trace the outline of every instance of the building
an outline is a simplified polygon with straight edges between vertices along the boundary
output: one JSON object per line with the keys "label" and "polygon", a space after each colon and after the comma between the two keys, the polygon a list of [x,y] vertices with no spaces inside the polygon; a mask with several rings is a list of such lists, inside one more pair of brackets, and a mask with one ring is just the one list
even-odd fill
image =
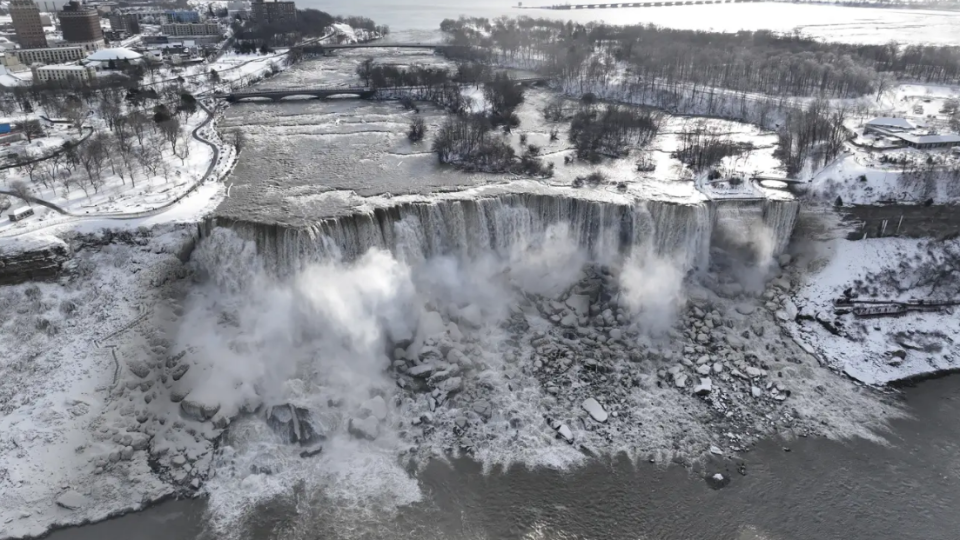
{"label": "building", "polygon": [[94,7],[86,6],[76,0],[72,0],[64,5],[63,9],[59,14],[60,25],[64,40],[70,42],[89,42],[102,41],[104,37],[100,22],[100,14]]}
{"label": "building", "polygon": [[47,43],[38,8],[32,0],[10,0],[9,9],[12,18],[13,24],[20,46],[26,48],[43,48],[47,47]]}
{"label": "building", "polygon": [[72,65],[53,65],[49,66],[34,66],[31,70],[33,74],[33,84],[55,82],[83,82],[93,80],[96,76],[96,71],[92,66]]}
{"label": "building", "polygon": [[216,35],[221,35],[220,25],[214,22],[208,23],[173,23],[161,25],[161,32],[166,35],[171,36],[193,36]]}
{"label": "building", "polygon": [[138,7],[136,8],[125,8],[121,10],[115,10],[110,14],[117,14],[123,16],[128,16],[136,21],[140,24],[161,24],[167,21],[166,13],[162,10],[150,7]]}
{"label": "building", "polygon": [[199,12],[186,10],[171,10],[166,12],[167,20],[171,23],[199,23],[201,19]]}
{"label": "building", "polygon": [[84,60],[84,63],[91,68],[107,69],[120,68],[126,65],[138,64],[142,62],[142,55],[129,49],[123,48],[112,48],[102,50],[92,54]]}
{"label": "building", "polygon": [[896,136],[908,146],[919,149],[931,149],[960,147],[960,135],[956,134],[930,134],[922,135],[903,133]]}
{"label": "building", "polygon": [[109,20],[113,31],[123,31],[130,35],[140,34],[140,20],[135,13],[124,13],[120,11],[114,11],[109,14]]}
{"label": "building", "polygon": [[879,117],[868,121],[864,126],[864,133],[878,133],[882,135],[889,135],[890,133],[910,131],[918,127],[922,127],[922,124],[912,122],[903,118]]}
{"label": "building", "polygon": [[15,58],[17,62],[29,66],[35,64],[59,64],[76,61],[84,58],[88,51],[83,47],[77,46],[75,47],[51,47],[36,49],[20,49],[8,51],[6,56]]}
{"label": "building", "polygon": [[291,1],[278,1],[266,2],[262,0],[255,0],[251,5],[251,12],[252,20],[261,25],[280,25],[296,22],[296,9],[295,2]]}

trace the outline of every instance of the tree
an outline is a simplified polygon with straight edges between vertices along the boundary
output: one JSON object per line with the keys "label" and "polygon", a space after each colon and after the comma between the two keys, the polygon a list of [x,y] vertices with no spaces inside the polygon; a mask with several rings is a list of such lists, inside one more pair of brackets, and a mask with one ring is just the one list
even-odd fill
{"label": "tree", "polygon": [[215,69],[211,68],[208,74],[208,80],[213,84],[218,84],[221,80],[219,73]]}
{"label": "tree", "polygon": [[412,121],[408,131],[408,139],[413,142],[418,142],[424,139],[426,132],[426,125],[422,117],[417,116]]}
{"label": "tree", "polygon": [[232,131],[232,141],[235,148],[238,155],[246,145],[246,138],[244,133],[241,129],[237,128]]}
{"label": "tree", "polygon": [[146,127],[150,124],[150,120],[141,111],[135,111],[127,116],[127,121],[137,139],[139,146],[143,146]]}
{"label": "tree", "polygon": [[177,142],[180,136],[181,128],[180,121],[172,117],[166,120],[158,122],[157,124],[165,141],[169,143],[173,152],[177,153]]}
{"label": "tree", "polygon": [[363,82],[365,86],[371,86],[371,79],[373,72],[374,64],[374,60],[372,57],[368,57],[361,62],[356,68],[356,72],[358,76]]}
{"label": "tree", "polygon": [[14,180],[9,185],[9,191],[18,197],[28,202],[28,205],[32,206],[31,197],[32,199],[32,188],[25,182],[21,180]]}

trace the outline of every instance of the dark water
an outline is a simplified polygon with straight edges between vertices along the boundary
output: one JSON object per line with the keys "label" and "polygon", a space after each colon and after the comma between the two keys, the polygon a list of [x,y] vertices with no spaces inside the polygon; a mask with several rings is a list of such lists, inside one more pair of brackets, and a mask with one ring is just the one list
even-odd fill
{"label": "dark water", "polygon": [[[426,501],[389,517],[366,516],[338,522],[339,512],[320,501],[273,501],[252,518],[240,536],[257,540],[288,538],[331,539],[342,538],[460,538],[723,539],[895,539],[954,540],[960,536],[960,376],[955,375],[903,390],[903,401],[912,418],[892,421],[887,447],[861,440],[838,442],[813,438],[788,441],[766,441],[744,456],[747,476],[736,473],[736,462],[720,460],[706,467],[711,473],[721,469],[733,479],[727,488],[712,491],[699,474],[677,466],[663,468],[645,463],[633,464],[624,459],[602,460],[568,473],[518,468],[485,474],[472,462],[436,463],[419,475]],[[143,512],[95,525],[64,530],[50,536],[55,540],[137,540],[206,538],[203,501],[173,501]]]}

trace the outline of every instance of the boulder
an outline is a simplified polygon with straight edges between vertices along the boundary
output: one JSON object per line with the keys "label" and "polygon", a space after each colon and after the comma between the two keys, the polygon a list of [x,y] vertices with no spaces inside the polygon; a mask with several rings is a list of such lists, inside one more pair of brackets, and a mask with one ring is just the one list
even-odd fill
{"label": "boulder", "polygon": [[355,437],[360,439],[373,440],[377,438],[379,434],[379,423],[376,418],[369,416],[363,419],[353,418],[349,420],[348,427],[348,433]]}
{"label": "boulder", "polygon": [[581,295],[573,294],[568,297],[565,304],[570,307],[579,317],[586,316],[588,313],[590,304],[588,295]]}
{"label": "boulder", "polygon": [[385,400],[380,396],[376,396],[366,401],[360,408],[379,421],[385,420],[387,415],[387,406]]}
{"label": "boulder", "polygon": [[428,311],[421,316],[419,327],[419,335],[424,338],[440,335],[446,331],[446,327],[440,314],[435,311]]}
{"label": "boulder", "polygon": [[180,407],[181,413],[184,417],[201,422],[211,419],[219,410],[221,406],[217,403],[203,403],[188,396],[180,402]]}
{"label": "boulder", "polygon": [[682,375],[677,376],[675,380],[675,386],[678,388],[685,388],[687,384],[688,377],[684,374],[680,374]]}
{"label": "boulder", "polygon": [[286,442],[293,444],[308,445],[324,438],[314,427],[307,409],[293,406],[292,404],[283,404],[268,408],[266,412],[266,420],[268,425]]}
{"label": "boulder", "polygon": [[607,421],[608,414],[596,399],[591,397],[582,402],[582,407],[595,421],[603,423]]}
{"label": "boulder", "polygon": [[482,324],[482,314],[480,308],[475,304],[470,304],[459,311],[458,317],[458,321],[460,324],[465,325],[470,328],[479,328]]}
{"label": "boulder", "polygon": [[460,391],[462,388],[462,381],[461,377],[452,377],[442,381],[436,386],[439,390],[448,394]]}
{"label": "boulder", "polygon": [[704,377],[699,379],[699,383],[693,387],[693,394],[700,396],[704,396],[710,394],[712,391],[712,380],[708,377]]}
{"label": "boulder", "polygon": [[90,501],[87,497],[74,490],[71,489],[64,492],[57,497],[55,501],[58,506],[70,510],[77,510],[85,507],[89,505]]}

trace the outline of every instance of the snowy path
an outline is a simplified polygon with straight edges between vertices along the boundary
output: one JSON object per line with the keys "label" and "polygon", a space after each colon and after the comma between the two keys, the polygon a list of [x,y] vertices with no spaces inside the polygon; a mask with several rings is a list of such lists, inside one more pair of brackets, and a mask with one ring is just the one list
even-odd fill
{"label": "snowy path", "polygon": [[[215,112],[199,101],[199,106],[207,113],[208,117],[193,130],[192,137],[201,143],[211,148],[213,156],[204,173],[197,181],[182,194],[164,205],[144,211],[123,213],[118,212],[91,214],[74,214],[52,203],[29,197],[30,201],[50,208],[68,217],[50,222],[39,223],[35,226],[10,232],[0,233],[0,238],[9,238],[20,237],[53,227],[93,220],[131,220],[152,217],[164,213],[180,203],[200,188],[211,176],[215,171],[221,156],[221,147],[199,133],[215,119]],[[227,172],[232,168],[226,167]],[[1,191],[0,194],[9,194]],[[14,196],[20,196],[10,193]]]}

